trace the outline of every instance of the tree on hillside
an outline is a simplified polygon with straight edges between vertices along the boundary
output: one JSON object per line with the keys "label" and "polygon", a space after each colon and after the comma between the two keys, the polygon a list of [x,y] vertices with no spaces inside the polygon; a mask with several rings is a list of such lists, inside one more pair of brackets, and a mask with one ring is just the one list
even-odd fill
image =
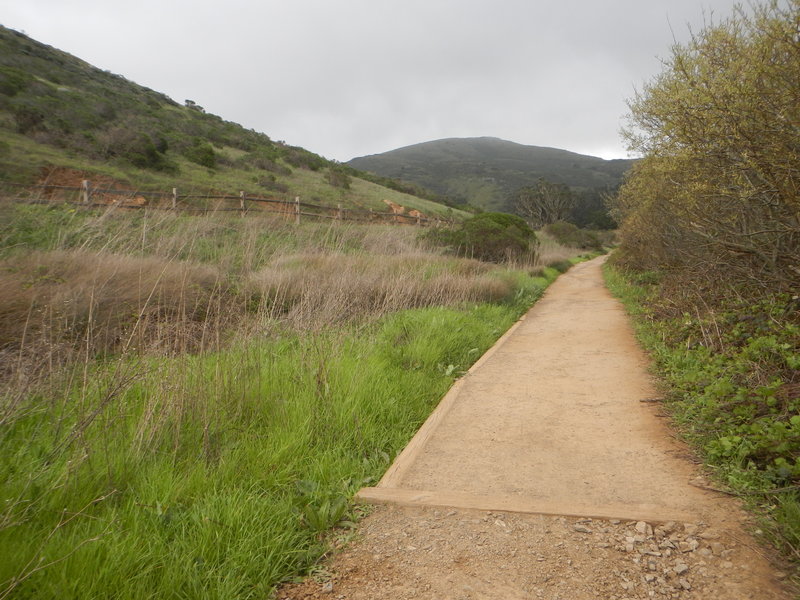
{"label": "tree on hillside", "polygon": [[528,186],[520,188],[513,196],[513,204],[515,211],[525,219],[532,228],[537,229],[549,224],[565,220],[572,210],[575,203],[575,198],[569,187],[563,184],[549,182],[543,178],[539,178],[535,186]]}
{"label": "tree on hillside", "polygon": [[618,226],[611,217],[606,206],[606,198],[615,196],[616,190],[593,188],[579,191],[575,196],[575,202],[567,221],[576,225],[581,228],[597,230],[607,230],[614,229]]}
{"label": "tree on hillside", "polygon": [[630,150],[643,154],[645,158],[635,166],[612,206],[615,219],[622,224],[623,258],[633,265],[648,268],[669,267],[706,282],[747,282],[754,291],[800,290],[800,49],[800,0],[788,0],[786,8],[773,0],[748,12],[738,8],[732,17],[695,34],[687,45],[675,45],[662,73],[631,100],[629,122],[625,133]]}

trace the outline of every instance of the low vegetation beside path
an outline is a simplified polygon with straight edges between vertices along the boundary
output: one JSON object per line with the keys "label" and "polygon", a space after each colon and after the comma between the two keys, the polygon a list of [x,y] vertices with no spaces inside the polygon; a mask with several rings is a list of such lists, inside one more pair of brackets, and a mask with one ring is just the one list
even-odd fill
{"label": "low vegetation beside path", "polygon": [[348,534],[356,515],[349,499],[358,488],[376,481],[450,386],[529,306],[578,252],[542,242],[557,269],[534,262],[495,264],[443,254],[412,228],[306,224],[234,216],[192,217],[166,213],[76,210],[65,206],[5,205],[0,220],[0,445],[0,598],[265,598],[278,582],[305,571]]}
{"label": "low vegetation beside path", "polygon": [[696,448],[714,477],[715,485],[741,498],[763,517],[762,529],[786,555],[796,561],[800,558],[800,406],[800,383],[797,378],[800,366],[800,323],[797,319],[797,299],[781,293],[757,301],[733,298],[690,312],[691,304],[677,294],[667,278],[655,272],[637,272],[618,267],[605,267],[608,285],[623,301],[635,320],[640,340],[654,358],[656,369],[664,384],[663,406],[671,413],[684,435]]}

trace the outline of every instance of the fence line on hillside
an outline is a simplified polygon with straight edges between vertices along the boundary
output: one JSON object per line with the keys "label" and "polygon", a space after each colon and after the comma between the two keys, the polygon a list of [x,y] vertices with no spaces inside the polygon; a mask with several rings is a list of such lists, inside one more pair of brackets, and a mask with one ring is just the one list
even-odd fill
{"label": "fence line on hillside", "polygon": [[0,186],[4,191],[13,188],[20,190],[22,194],[0,193],[0,198],[9,201],[38,204],[66,203],[83,208],[114,207],[136,210],[166,210],[194,214],[205,214],[217,212],[237,212],[246,215],[270,214],[280,216],[299,224],[303,217],[326,220],[371,223],[401,224],[434,227],[452,225],[452,221],[436,217],[428,217],[415,210],[405,213],[405,208],[387,201],[393,212],[382,212],[369,209],[343,208],[341,204],[334,206],[304,202],[297,195],[293,201],[250,195],[241,190],[238,195],[224,194],[179,194],[177,187],[168,192],[126,190],[109,187],[93,187],[89,180],[83,180],[81,187],[50,184],[22,184],[0,181]]}

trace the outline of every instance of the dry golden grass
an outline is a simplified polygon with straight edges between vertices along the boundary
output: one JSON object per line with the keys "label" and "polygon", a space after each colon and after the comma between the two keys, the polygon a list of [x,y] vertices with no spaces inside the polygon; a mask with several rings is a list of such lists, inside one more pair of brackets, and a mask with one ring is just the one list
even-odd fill
{"label": "dry golden grass", "polygon": [[75,250],[39,252],[0,262],[0,346],[7,357],[12,351],[26,355],[43,353],[49,357],[48,362],[58,362],[78,350],[90,356],[105,352],[136,348],[148,351],[168,352],[193,351],[203,348],[211,314],[218,320],[225,314],[214,308],[226,293],[221,274],[215,267],[153,257],[139,257]]}
{"label": "dry golden grass", "polygon": [[542,231],[538,231],[537,236],[540,242],[539,250],[536,262],[536,266],[546,266],[559,261],[568,260],[586,253],[586,251],[581,249],[562,245],[549,235]]}
{"label": "dry golden grass", "polygon": [[42,249],[24,253],[15,250],[0,262],[0,354],[3,379],[34,380],[66,363],[112,353],[173,354],[221,349],[237,336],[286,328],[298,331],[323,329],[347,323],[369,321],[399,309],[500,300],[514,293],[514,280],[504,279],[497,266],[466,259],[446,257],[426,245],[415,228],[311,223],[298,227],[275,218],[207,217],[188,218],[168,213],[130,215],[111,209],[80,219],[74,218]]}
{"label": "dry golden grass", "polygon": [[248,282],[249,288],[258,295],[264,313],[271,318],[279,318],[301,329],[315,329],[329,325],[371,318],[402,309],[436,305],[452,305],[464,302],[499,301],[513,292],[511,284],[492,274],[493,266],[471,260],[447,258],[418,252],[411,254],[388,255],[324,253],[309,255],[289,255],[276,257],[265,267],[252,274]]}

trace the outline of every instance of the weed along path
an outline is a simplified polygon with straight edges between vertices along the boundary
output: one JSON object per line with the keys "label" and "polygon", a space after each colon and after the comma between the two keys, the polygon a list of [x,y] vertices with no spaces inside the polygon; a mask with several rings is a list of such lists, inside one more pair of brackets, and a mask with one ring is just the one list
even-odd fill
{"label": "weed along path", "polygon": [[326,576],[281,589],[278,598],[412,599],[538,598],[566,600],[648,598],[780,599],[791,597],[775,567],[747,531],[747,519],[730,497],[706,489],[688,450],[672,436],[654,399],[656,392],[622,306],[607,292],[601,277],[601,258],[573,267],[550,287],[544,297],[455,385],[377,485],[360,491],[359,498],[377,507],[360,525],[358,539],[329,562]]}

